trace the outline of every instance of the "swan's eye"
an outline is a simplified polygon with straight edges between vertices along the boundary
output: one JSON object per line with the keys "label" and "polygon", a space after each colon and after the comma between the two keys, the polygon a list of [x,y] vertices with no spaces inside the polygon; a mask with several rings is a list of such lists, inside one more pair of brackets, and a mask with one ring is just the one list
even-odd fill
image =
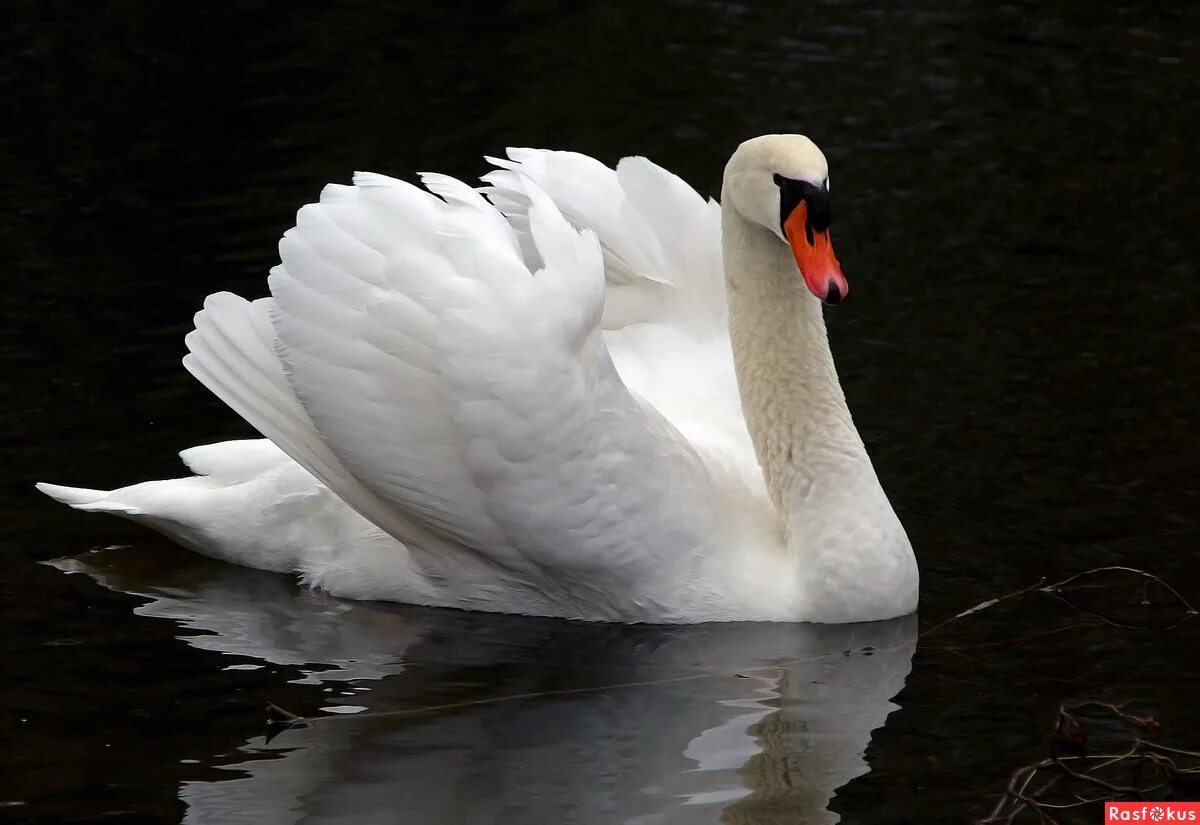
{"label": "swan's eye", "polygon": [[780,190],[780,222],[781,228],[796,207],[803,201],[808,205],[806,232],[811,237],[812,232],[822,232],[828,230],[832,219],[829,190],[825,180],[820,187],[807,181],[788,178],[776,173],[772,178]]}

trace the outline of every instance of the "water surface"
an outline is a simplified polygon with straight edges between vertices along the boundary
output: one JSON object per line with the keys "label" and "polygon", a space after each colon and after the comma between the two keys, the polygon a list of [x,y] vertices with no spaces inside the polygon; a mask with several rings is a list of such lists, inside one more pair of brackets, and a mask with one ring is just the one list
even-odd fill
{"label": "water surface", "polygon": [[[1199,300],[1195,247],[1200,14],[1188,4],[1061,2],[1054,3],[704,3],[489,3],[445,8],[413,3],[11,4],[3,31],[4,287],[0,292],[4,526],[0,541],[0,822],[256,822],[962,822],[986,812],[1014,766],[1042,757],[1058,703],[1091,696],[1126,701],[1160,718],[1164,740],[1196,746],[1197,628],[1155,632],[1115,629],[1041,595],[1012,600],[918,639],[912,620],[861,628],[772,627],[621,628],[350,604],[301,590],[288,580],[200,561],[127,523],[73,514],[31,492],[37,479],[106,487],[178,473],[178,449],[250,432],[178,367],[191,317],[209,291],[261,294],[277,237],[322,184],[363,168],[406,176],[425,168],[471,177],[506,144],[574,148],[607,160],[644,153],[713,195],[731,147],[754,133],[805,131],[831,159],[838,253],[855,293],[828,318],[848,401],[923,566],[920,628],[1036,579],[1117,562],[1153,570],[1197,601]],[[307,716],[332,707],[367,710],[265,739],[267,700]],[[1140,590],[1116,587],[1100,597],[1139,612]],[[408,715],[365,714],[449,705]]]}

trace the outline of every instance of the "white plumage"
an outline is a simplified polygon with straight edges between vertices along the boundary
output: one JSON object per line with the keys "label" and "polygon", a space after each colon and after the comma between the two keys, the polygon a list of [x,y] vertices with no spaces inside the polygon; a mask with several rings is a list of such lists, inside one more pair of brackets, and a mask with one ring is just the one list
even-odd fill
{"label": "white plumage", "polygon": [[[621,621],[787,620],[848,621],[899,616],[915,607],[916,573],[910,546],[874,475],[840,394],[816,299],[806,293],[778,229],[779,195],[769,225],[728,199],[770,197],[741,181],[754,170],[820,179],[825,160],[806,138],[777,136],[745,143],[726,168],[726,211],[644,158],[624,158],[615,171],[577,153],[513,149],[487,177],[486,197],[449,176],[423,174],[424,189],[384,176],[359,173],[351,186],[329,185],[280,241],[280,263],[269,275],[271,298],[250,302],[224,292],[209,297],[187,342],[186,368],[268,439],[210,445],[182,454],[197,477],[140,484],[109,493],[41,485],[42,491],[79,509],[110,512],[144,522],[201,552],[248,566],[295,572],[339,595],[494,611]],[[755,340],[780,323],[778,352]]]}

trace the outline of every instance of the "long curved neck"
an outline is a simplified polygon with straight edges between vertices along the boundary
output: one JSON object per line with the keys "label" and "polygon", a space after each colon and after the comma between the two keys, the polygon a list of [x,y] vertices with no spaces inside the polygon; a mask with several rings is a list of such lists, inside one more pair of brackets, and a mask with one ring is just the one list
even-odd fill
{"label": "long curved neck", "polygon": [[814,486],[826,478],[844,476],[847,468],[857,468],[870,474],[870,481],[878,485],[864,447],[851,419],[832,359],[820,303],[807,290],[788,247],[768,230],[743,218],[734,208],[723,209],[723,245],[733,354],[745,419],[771,496],[788,526],[799,510],[807,510],[816,504]]}
{"label": "long curved neck", "polygon": [[732,347],[743,411],[763,475],[784,527],[787,547],[799,577],[798,619],[829,622],[862,621],[900,616],[916,608],[918,574],[911,545],[882,488],[847,408],[834,365],[819,302],[807,292],[787,246],[766,229],[749,222],[729,206],[723,210],[723,243]]}

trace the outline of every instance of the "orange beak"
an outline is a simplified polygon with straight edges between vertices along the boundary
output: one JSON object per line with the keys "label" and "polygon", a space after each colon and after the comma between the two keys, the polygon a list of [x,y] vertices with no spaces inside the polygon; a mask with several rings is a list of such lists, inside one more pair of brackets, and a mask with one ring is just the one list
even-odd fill
{"label": "orange beak", "polygon": [[793,210],[784,223],[784,229],[799,268],[810,291],[823,302],[830,305],[835,305],[845,298],[848,292],[848,285],[834,253],[828,229],[819,232],[812,230],[808,223],[808,204],[802,200]]}

